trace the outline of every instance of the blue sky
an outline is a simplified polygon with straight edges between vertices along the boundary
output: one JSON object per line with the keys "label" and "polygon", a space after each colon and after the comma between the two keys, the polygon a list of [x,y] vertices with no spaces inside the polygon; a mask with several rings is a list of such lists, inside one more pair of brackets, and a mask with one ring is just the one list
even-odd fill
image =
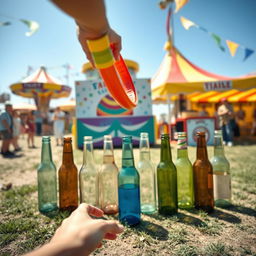
{"label": "blue sky", "polygon": [[[82,65],[86,59],[76,38],[74,21],[54,6],[51,2],[44,0],[1,0],[0,7],[0,21],[9,21],[13,24],[9,26],[0,27],[0,72],[1,76],[0,87],[0,93],[9,92],[9,85],[26,76],[28,65],[37,68],[42,65],[46,66],[50,74],[65,81],[65,69],[60,66],[68,63],[74,67],[71,71],[70,86],[74,89],[74,80],[84,79],[83,75],[79,74]],[[211,37],[199,29],[191,28],[188,32],[182,27],[179,17],[183,16],[217,34],[222,38],[234,41],[256,51],[256,35],[255,31],[256,23],[256,0],[250,0],[190,0],[188,4],[174,16],[174,42],[177,48],[192,62],[202,68],[218,74],[230,76],[238,76],[256,71],[256,52],[243,63],[244,51],[239,48],[235,58],[231,57],[225,44],[226,51],[223,53],[216,45]],[[159,10],[158,1],[152,0],[106,0],[107,13],[111,26],[122,36],[123,48],[122,53],[123,57],[135,60],[140,64],[139,78],[150,78],[157,70],[165,53],[163,46],[166,40],[166,30],[165,26],[167,10]],[[40,25],[39,31],[29,38],[24,35],[28,28],[17,20],[8,18],[9,16],[17,19],[22,18],[37,21]],[[24,98],[12,95],[12,102],[28,102]],[[51,105],[57,105],[61,100],[55,101]]]}

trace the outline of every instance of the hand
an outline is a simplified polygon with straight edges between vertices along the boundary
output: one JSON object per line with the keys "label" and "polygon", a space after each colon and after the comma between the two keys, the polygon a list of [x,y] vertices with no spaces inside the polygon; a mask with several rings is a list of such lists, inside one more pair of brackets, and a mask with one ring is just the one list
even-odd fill
{"label": "hand", "polygon": [[112,240],[116,239],[117,235],[118,234],[123,232],[124,228],[123,226],[114,221],[108,221],[100,219],[93,219],[89,216],[102,217],[103,215],[103,211],[95,207],[82,203],[71,215],[71,216],[63,221],[62,224],[57,230],[50,243],[51,244],[61,244],[67,247],[66,250],[70,250],[74,247],[75,252],[72,254],[78,256],[83,255],[88,255],[96,249],[102,246],[101,242],[104,238],[107,239]]}
{"label": "hand", "polygon": [[[85,29],[78,25],[77,32],[78,38],[82,47],[84,52],[85,52],[87,58],[91,63],[93,67],[95,67],[93,59],[88,47],[87,42],[88,39],[97,39],[105,35],[103,34],[105,33],[98,35],[100,34],[93,34],[88,31],[85,30]],[[120,52],[122,48],[121,42],[121,38],[115,31],[110,28],[109,28],[106,33],[107,34],[108,34],[110,42],[113,46],[113,55],[116,60],[120,59],[119,58]]]}

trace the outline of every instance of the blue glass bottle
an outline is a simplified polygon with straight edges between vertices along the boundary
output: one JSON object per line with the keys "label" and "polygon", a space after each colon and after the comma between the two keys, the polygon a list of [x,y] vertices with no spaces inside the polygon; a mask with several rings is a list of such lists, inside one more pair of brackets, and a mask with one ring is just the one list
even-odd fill
{"label": "blue glass bottle", "polygon": [[118,175],[118,190],[119,212],[119,219],[121,222],[130,226],[134,226],[140,222],[140,182],[140,178],[139,174],[134,165],[134,160],[132,144],[132,136],[124,136],[122,143],[122,167]]}

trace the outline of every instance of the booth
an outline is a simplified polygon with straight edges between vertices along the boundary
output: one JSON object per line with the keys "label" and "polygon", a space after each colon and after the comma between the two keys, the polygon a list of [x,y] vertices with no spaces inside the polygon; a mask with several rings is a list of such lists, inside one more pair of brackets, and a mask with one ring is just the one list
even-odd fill
{"label": "booth", "polygon": [[138,146],[141,132],[149,132],[149,141],[151,145],[155,143],[154,120],[152,113],[151,88],[149,79],[137,79],[134,70],[137,71],[138,67],[137,63],[129,60],[126,64],[131,72],[138,96],[138,104],[136,108],[127,110],[119,106],[111,96],[103,82],[99,77],[96,70],[93,69],[88,63],[83,66],[83,71],[86,75],[87,79],[83,81],[77,81],[75,86],[76,92],[76,116],[77,144],[79,148],[83,148],[83,136],[92,136],[95,147],[103,147],[103,135],[112,135],[114,147],[120,147],[122,144],[122,136],[128,135],[132,135],[133,139],[133,145]]}

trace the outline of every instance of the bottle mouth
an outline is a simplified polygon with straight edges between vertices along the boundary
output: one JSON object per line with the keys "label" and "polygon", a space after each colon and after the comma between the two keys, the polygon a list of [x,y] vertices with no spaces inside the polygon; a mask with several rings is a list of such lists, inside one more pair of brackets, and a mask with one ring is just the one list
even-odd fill
{"label": "bottle mouth", "polygon": [[84,136],[84,142],[91,141],[92,141],[92,136]]}
{"label": "bottle mouth", "polygon": [[65,137],[63,138],[64,142],[72,142],[72,138],[70,137]]}
{"label": "bottle mouth", "polygon": [[195,134],[200,137],[201,137],[205,136],[205,132],[203,131],[199,131]]}
{"label": "bottle mouth", "polygon": [[161,134],[161,138],[169,138],[169,134]]}
{"label": "bottle mouth", "polygon": [[104,135],[104,140],[112,140],[112,135]]}
{"label": "bottle mouth", "polygon": [[42,141],[51,141],[51,137],[49,136],[43,136],[42,139]]}
{"label": "bottle mouth", "polygon": [[132,140],[132,136],[130,135],[126,135],[122,137],[123,142],[129,142],[129,144]]}
{"label": "bottle mouth", "polygon": [[140,132],[140,137],[143,138],[148,138],[148,133],[146,132],[142,132],[141,134]]}

